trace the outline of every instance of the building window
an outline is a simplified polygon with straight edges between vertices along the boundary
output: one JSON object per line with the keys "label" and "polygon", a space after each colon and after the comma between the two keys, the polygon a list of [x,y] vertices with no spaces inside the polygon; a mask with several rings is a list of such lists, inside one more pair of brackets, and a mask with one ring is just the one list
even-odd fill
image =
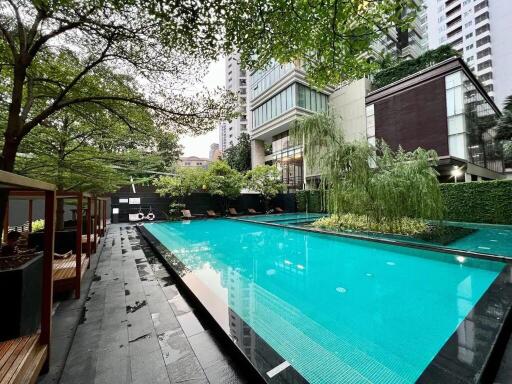
{"label": "building window", "polygon": [[462,26],[461,26],[457,28],[447,34],[447,37],[450,38],[462,32]]}
{"label": "building window", "polygon": [[313,90],[308,87],[298,83],[297,83],[290,86],[256,108],[253,112],[253,128],[256,128],[277,117],[283,114],[294,107],[300,107],[315,112],[321,112],[327,110],[328,101],[327,103],[328,96],[320,92]]}
{"label": "building window", "polygon": [[480,71],[487,68],[492,67],[492,60],[488,60],[484,62],[479,64],[478,64],[477,68],[479,72]]}
{"label": "building window", "polygon": [[491,38],[490,36],[486,36],[478,40],[477,39],[476,46],[477,48],[483,45],[491,42]]}
{"label": "building window", "polygon": [[489,55],[491,55],[491,48],[487,48],[481,51],[477,52],[477,59],[479,59]]}
{"label": "building window", "polygon": [[[502,172],[504,168],[503,157],[500,150],[500,144],[494,140],[496,113],[473,83],[463,72],[459,71],[445,77],[447,109],[449,154],[466,160],[470,162],[497,172]],[[492,91],[492,85],[483,87]]]}
{"label": "building window", "polygon": [[465,47],[467,48],[464,49],[468,50],[472,49],[474,46],[475,45],[471,44]]}
{"label": "building window", "polygon": [[473,33],[470,33],[466,35],[465,38],[466,40],[470,39],[473,35]]}
{"label": "building window", "polygon": [[479,76],[479,80],[482,82],[489,80],[491,80],[493,77],[492,72],[488,72],[490,73],[487,73],[483,75]]}
{"label": "building window", "polygon": [[489,14],[490,13],[486,12],[480,15],[475,18],[475,24],[477,24],[489,18]]}
{"label": "building window", "polygon": [[484,0],[475,6],[474,9],[475,13],[483,9],[488,6],[488,0]]}
{"label": "building window", "polygon": [[476,36],[477,36],[487,31],[490,31],[490,24],[486,24],[476,29]]}

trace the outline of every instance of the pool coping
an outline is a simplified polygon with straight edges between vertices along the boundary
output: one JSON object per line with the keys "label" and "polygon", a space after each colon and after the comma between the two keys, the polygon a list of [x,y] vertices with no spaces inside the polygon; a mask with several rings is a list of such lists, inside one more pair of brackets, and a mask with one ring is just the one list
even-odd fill
{"label": "pool coping", "polygon": [[[418,383],[426,383],[440,382],[444,384],[481,383],[491,382],[497,372],[512,329],[512,266],[509,261],[489,287],[430,362],[416,381]],[[214,322],[223,335],[229,339],[235,348],[253,368],[258,374],[262,382],[273,383],[308,383],[291,365],[285,371],[292,381],[278,375],[270,379],[265,376],[268,371],[257,368],[236,342],[230,333],[229,326],[221,313],[234,313],[227,304],[214,297],[183,263],[153,235],[143,226],[139,226],[139,231],[161,259],[163,263],[177,278],[203,310]],[[247,324],[240,319],[244,323],[265,347],[265,353],[271,353],[273,361],[286,361]],[[262,223],[283,229],[288,229],[333,235],[330,231],[320,231]],[[459,359],[459,354],[470,353],[478,361],[473,361],[471,365]],[[259,224],[258,222],[233,217],[234,220]],[[340,236],[367,240],[364,236]],[[393,245],[393,241],[377,241]],[[474,351],[469,350],[471,345],[477,345]],[[432,251],[430,247],[417,247]],[[475,335],[480,338],[475,342]],[[408,246],[407,242],[400,246]],[[461,254],[468,255],[467,251]]]}
{"label": "pool coping", "polygon": [[278,224],[270,222],[254,221],[247,218],[248,216],[242,217],[225,217],[225,219],[241,221],[244,222],[271,226],[279,228],[284,228],[315,233],[331,235],[359,240],[368,241],[405,247],[422,249],[436,252],[447,253],[461,256],[500,262],[510,264],[512,264],[512,257],[471,251],[452,249],[454,248],[444,248],[441,246],[430,244],[403,241],[396,239],[392,239],[372,237],[361,234],[335,231],[318,228],[305,227],[283,224]]}

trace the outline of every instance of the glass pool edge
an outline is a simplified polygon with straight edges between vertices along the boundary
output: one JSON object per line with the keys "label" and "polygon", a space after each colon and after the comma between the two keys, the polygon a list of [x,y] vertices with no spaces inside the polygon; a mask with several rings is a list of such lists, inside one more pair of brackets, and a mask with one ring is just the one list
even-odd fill
{"label": "glass pool edge", "polygon": [[[421,383],[444,382],[442,383],[480,382],[493,377],[499,365],[507,341],[511,326],[512,288],[511,278],[512,272],[511,265],[507,264],[437,354],[416,381]],[[263,352],[271,363],[264,367],[257,367],[236,343],[229,331],[229,327],[225,319],[215,315],[218,310],[219,303],[212,304],[207,295],[188,281],[191,273],[178,258],[151,233],[145,227],[139,227],[141,233],[155,250],[165,264],[172,269],[191,293],[193,297],[209,314],[230,340],[236,348],[259,374],[261,379],[267,382],[299,383],[308,382],[291,366],[285,370],[286,375],[282,375],[278,381],[272,380],[267,376],[267,372],[276,366],[285,361],[277,352],[248,325],[244,322],[245,326],[264,344]],[[324,231],[309,230],[291,226],[287,227],[270,223],[260,223],[264,225],[276,226],[280,228],[320,233],[328,235],[340,235]],[[222,303],[224,313],[234,313],[227,304]],[[464,361],[464,354],[473,353],[471,360]],[[478,351],[467,350],[470,345],[478,345]],[[369,239],[353,236],[345,236],[365,240]],[[472,334],[468,334],[468,329],[475,330]],[[478,340],[473,340],[476,333]],[[233,220],[247,221],[238,218]],[[497,261],[495,257],[491,259]]]}

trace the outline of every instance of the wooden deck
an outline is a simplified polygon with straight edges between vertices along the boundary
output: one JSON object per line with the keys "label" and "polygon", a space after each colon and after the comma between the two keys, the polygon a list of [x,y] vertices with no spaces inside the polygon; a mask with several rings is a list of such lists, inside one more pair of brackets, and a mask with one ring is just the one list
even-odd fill
{"label": "wooden deck", "polygon": [[16,339],[0,342],[0,384],[31,384],[35,383],[47,356],[47,346],[39,344],[39,334],[35,334],[28,336],[24,336]]}

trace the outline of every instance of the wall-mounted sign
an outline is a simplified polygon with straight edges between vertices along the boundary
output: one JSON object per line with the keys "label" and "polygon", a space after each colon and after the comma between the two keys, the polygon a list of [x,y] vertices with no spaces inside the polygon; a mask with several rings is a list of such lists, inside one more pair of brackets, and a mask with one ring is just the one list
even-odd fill
{"label": "wall-mounted sign", "polygon": [[129,200],[126,198],[120,198],[119,201],[119,203],[128,203]]}
{"label": "wall-mounted sign", "polygon": [[113,208],[112,210],[112,214],[117,215],[115,214],[119,214],[119,208]]}
{"label": "wall-mounted sign", "polygon": [[129,204],[140,204],[140,198],[129,198]]}

